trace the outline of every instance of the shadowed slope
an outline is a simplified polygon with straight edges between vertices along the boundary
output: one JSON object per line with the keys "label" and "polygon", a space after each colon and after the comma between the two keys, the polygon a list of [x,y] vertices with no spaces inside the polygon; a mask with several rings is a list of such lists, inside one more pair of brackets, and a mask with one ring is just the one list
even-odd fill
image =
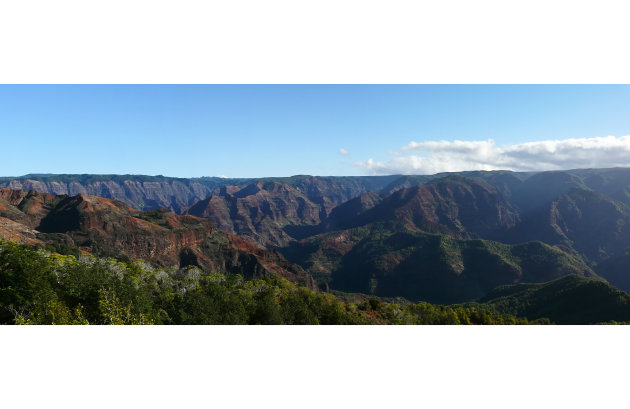
{"label": "shadowed slope", "polygon": [[531,319],[546,317],[557,324],[590,324],[613,321],[622,322],[630,321],[630,295],[613,287],[605,282],[571,275],[548,283],[538,284],[520,284],[498,288],[479,300],[499,312],[513,314]]}

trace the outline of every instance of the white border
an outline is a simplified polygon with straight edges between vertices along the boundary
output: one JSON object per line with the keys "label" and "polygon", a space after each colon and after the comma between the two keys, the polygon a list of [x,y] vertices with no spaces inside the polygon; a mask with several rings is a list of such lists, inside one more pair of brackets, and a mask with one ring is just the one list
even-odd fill
{"label": "white border", "polygon": [[414,407],[424,403],[430,407],[517,408],[548,407],[616,407],[627,398],[625,370],[630,363],[630,356],[624,353],[630,329],[616,326],[583,327],[435,327],[429,326],[399,327],[215,327],[27,327],[2,329],[3,367],[0,376],[4,407],[102,408],[123,407],[203,407],[240,408],[245,407],[302,408],[355,407],[359,408]]}
{"label": "white border", "polygon": [[27,2],[3,2],[0,6],[0,80],[5,83],[324,83],[627,83],[629,78],[627,44],[628,31],[626,2],[603,0],[597,2],[545,0],[514,1],[496,0],[401,1],[347,0],[323,0],[308,3],[291,0],[180,1],[150,0],[113,0],[98,3],[81,0],[31,0]]}
{"label": "white border", "polygon": [[[215,2],[211,1],[115,0],[104,2],[31,0],[27,2],[3,2],[0,7],[0,83],[628,83],[627,12],[623,1],[445,1],[441,2],[324,0],[308,3],[287,0]],[[627,327],[511,327],[491,328],[439,327],[264,327],[56,328],[0,328],[3,356],[0,384],[3,388],[3,407],[187,407],[194,406],[239,407],[386,407],[426,405],[430,407],[612,407],[625,401],[628,334]]]}

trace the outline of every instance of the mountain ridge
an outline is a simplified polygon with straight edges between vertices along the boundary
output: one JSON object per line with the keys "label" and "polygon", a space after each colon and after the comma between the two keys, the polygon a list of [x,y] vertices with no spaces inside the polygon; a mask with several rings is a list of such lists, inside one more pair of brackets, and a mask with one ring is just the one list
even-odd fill
{"label": "mountain ridge", "polygon": [[263,248],[236,236],[220,231],[211,220],[188,215],[177,215],[166,209],[142,212],[122,202],[95,196],[83,195],[70,196],[64,195],[54,196],[33,191],[28,192],[0,189],[0,228],[0,233],[4,236],[10,231],[10,239],[36,245],[56,245],[76,247],[88,252],[111,254],[122,254],[135,259],[146,259],[162,266],[180,266],[195,265],[211,271],[242,274],[245,278],[269,275],[283,277],[311,288],[316,288],[312,279],[303,269],[288,262],[275,250]]}
{"label": "mountain ridge", "polygon": [[[206,197],[177,209],[137,210],[119,201],[102,202],[82,193],[72,200],[68,196],[20,192],[4,193],[0,214],[7,225],[0,228],[28,242],[94,243],[104,251],[114,251],[117,245],[129,246],[135,256],[159,257],[141,247],[153,245],[146,237],[156,234],[168,242],[192,240],[194,246],[189,249],[178,248],[177,258],[199,263],[208,262],[207,257],[233,257],[212,252],[228,241],[235,252],[253,251],[246,243],[261,249],[253,256],[262,269],[266,257],[303,277],[311,277],[323,289],[351,291],[390,297],[402,296],[439,302],[463,302],[482,295],[497,285],[550,280],[569,274],[603,278],[630,292],[630,269],[626,268],[630,243],[630,168],[537,172],[483,171],[446,173],[426,176],[350,177],[318,177],[303,175],[285,178],[239,179],[207,178]],[[167,198],[170,187],[163,188],[160,183],[180,183],[176,179],[157,176],[137,179],[156,202],[177,203],[177,197]],[[61,179],[65,183],[125,183],[126,176],[71,175]],[[194,223],[208,226],[206,233],[216,238],[207,242],[194,236]],[[54,182],[55,175],[37,176],[43,181]],[[133,235],[144,237],[141,245],[131,239]],[[273,252],[289,259],[281,263]],[[134,233],[124,237],[131,225]],[[169,262],[176,260],[172,253]]]}

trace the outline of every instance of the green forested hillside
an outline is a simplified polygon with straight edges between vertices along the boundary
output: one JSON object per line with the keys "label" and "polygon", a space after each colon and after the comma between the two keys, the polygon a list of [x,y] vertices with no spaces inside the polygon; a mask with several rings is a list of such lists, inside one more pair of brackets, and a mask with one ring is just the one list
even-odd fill
{"label": "green forested hillside", "polygon": [[358,303],[341,300],[332,294],[315,292],[280,278],[268,278],[245,280],[239,275],[207,273],[195,267],[157,269],[142,261],[124,261],[84,256],[63,255],[10,242],[0,242],[0,323],[35,324],[526,324],[528,320],[495,312],[483,306],[439,306],[426,303],[406,304],[389,303],[373,298]]}
{"label": "green forested hillside", "polygon": [[626,293],[613,287],[604,281],[590,279],[574,275],[570,275],[551,282],[535,284],[530,283],[499,287],[478,301],[502,313],[513,314],[531,319],[545,317],[558,324],[591,324],[607,322],[630,322],[630,296]]}
{"label": "green forested hillside", "polygon": [[458,239],[447,235],[402,231],[392,231],[378,224],[374,224],[320,235],[283,249],[288,260],[304,267],[319,283],[341,291],[366,293],[386,297],[402,296],[411,300],[420,300],[444,304],[466,302],[482,296],[497,286],[519,282],[544,282],[569,274],[576,274],[596,277],[595,273],[579,258],[556,247],[540,242],[532,242],[514,245],[479,239],[472,240]]}

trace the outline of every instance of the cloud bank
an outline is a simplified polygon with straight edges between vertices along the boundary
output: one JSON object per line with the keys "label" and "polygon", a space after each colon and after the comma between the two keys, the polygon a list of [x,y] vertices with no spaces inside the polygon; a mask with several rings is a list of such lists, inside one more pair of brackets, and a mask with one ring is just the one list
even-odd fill
{"label": "cloud bank", "polygon": [[497,146],[494,140],[478,141],[435,141],[411,142],[397,151],[390,151],[391,159],[381,162],[370,159],[355,164],[369,174],[375,175],[398,174],[428,174],[469,170],[494,170],[501,169],[517,171],[532,171],[604,167],[630,166],[630,135],[619,137],[614,136],[541,141],[502,146]]}

